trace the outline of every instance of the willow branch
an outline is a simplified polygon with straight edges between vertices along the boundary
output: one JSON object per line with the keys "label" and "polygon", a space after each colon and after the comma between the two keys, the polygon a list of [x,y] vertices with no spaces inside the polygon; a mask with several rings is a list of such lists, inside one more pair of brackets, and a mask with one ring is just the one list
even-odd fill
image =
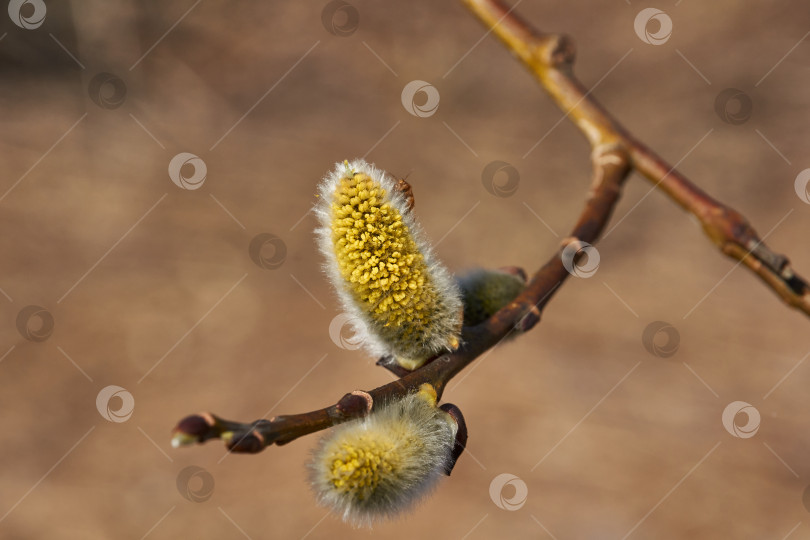
{"label": "willow branch", "polygon": [[810,316],[810,285],[794,271],[787,257],[774,252],[766,246],[744,216],[728,206],[712,198],[633,136],[604,109],[573,74],[574,48],[572,41],[566,36],[539,32],[517,16],[501,0],[462,0],[471,11],[519,58],[571,120],[579,127],[593,147],[605,144],[615,144],[629,154],[631,166],[675,202],[695,216],[700,222],[706,234],[722,253],[741,262],[753,272],[787,304]]}
{"label": "willow branch", "polygon": [[565,248],[574,243],[595,243],[605,226],[620,196],[622,187],[631,170],[637,170],[677,203],[699,219],[707,235],[725,254],[742,262],[789,304],[810,315],[810,288],[805,280],[795,274],[786,258],[771,251],[739,213],[710,197],[632,136],[597,103],[572,73],[574,54],[572,42],[564,36],[539,33],[513,14],[499,0],[463,0],[468,7],[520,58],[571,120],[581,129],[592,146],[593,182],[584,208],[569,237],[565,239],[557,252],[533,275],[526,288],[517,298],[484,323],[463,329],[461,347],[454,352],[439,357],[393,382],[370,391],[356,391],[346,394],[332,406],[306,413],[273,417],[249,423],[228,421],[209,413],[190,416],[181,421],[175,429],[175,443],[184,444],[222,438],[231,451],[255,453],[273,444],[280,445],[351,419],[364,416],[389,399],[400,397],[415,390],[423,383],[432,383],[440,396],[449,381],[482,354],[511,334],[525,332],[539,322],[542,311],[569,274],[562,257]]}
{"label": "willow branch", "polygon": [[592,157],[594,171],[592,184],[584,208],[569,237],[565,239],[557,252],[536,272],[520,295],[488,320],[476,326],[463,328],[461,346],[457,350],[434,359],[420,368],[403,376],[395,381],[370,391],[359,390],[346,394],[333,405],[307,413],[279,416],[248,423],[233,422],[209,413],[203,413],[186,417],[176,426],[173,444],[180,445],[205,442],[214,439],[222,439],[231,452],[256,453],[273,444],[281,445],[305,435],[326,429],[338,423],[364,416],[386,401],[414,392],[423,382],[432,384],[440,397],[449,381],[482,354],[511,334],[528,331],[539,321],[542,310],[569,275],[561,256],[564,249],[574,242],[594,243],[604,228],[621,193],[621,188],[630,171],[629,156],[621,150],[607,145],[596,147]]}

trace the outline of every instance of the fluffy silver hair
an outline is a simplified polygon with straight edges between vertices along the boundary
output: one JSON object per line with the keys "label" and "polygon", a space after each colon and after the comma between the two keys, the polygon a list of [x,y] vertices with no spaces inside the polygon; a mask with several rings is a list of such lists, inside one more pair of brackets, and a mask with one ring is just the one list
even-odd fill
{"label": "fluffy silver hair", "polygon": [[[396,189],[396,180],[386,172],[361,159],[347,163],[337,163],[332,171],[325,176],[319,187],[319,201],[315,209],[320,224],[316,231],[318,245],[326,260],[324,267],[326,274],[336,290],[344,310],[350,314],[354,323],[355,338],[371,354],[376,356],[391,355],[399,361],[408,362],[417,367],[425,360],[448,349],[448,343],[459,340],[463,308],[460,290],[452,275],[438,260],[408,207],[405,196]],[[400,214],[424,260],[431,285],[435,288],[439,300],[428,323],[428,330],[416,339],[399,339],[403,329],[384,325],[372,319],[352,295],[349,285],[340,273],[333,242],[331,206],[334,200],[334,194],[339,182],[353,172],[364,173],[385,190],[385,198]]]}

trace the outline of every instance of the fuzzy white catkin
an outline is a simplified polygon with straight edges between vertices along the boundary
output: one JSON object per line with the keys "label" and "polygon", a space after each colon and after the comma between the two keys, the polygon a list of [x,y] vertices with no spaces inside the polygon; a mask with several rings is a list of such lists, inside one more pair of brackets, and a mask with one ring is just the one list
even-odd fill
{"label": "fuzzy white catkin", "polygon": [[433,355],[458,348],[463,308],[459,289],[451,275],[435,257],[408,205],[405,196],[396,189],[396,180],[384,171],[362,160],[338,163],[320,184],[316,210],[320,225],[316,231],[319,246],[326,258],[325,271],[336,290],[345,310],[352,316],[358,341],[374,356],[391,355],[404,367],[413,370]]}
{"label": "fuzzy white catkin", "polygon": [[434,487],[450,461],[458,426],[450,416],[436,407],[435,403],[419,392],[388,403],[367,417],[336,426],[319,443],[314,452],[310,467],[310,478],[320,504],[329,507],[347,521],[356,526],[370,525],[377,521],[394,516],[410,508]]}

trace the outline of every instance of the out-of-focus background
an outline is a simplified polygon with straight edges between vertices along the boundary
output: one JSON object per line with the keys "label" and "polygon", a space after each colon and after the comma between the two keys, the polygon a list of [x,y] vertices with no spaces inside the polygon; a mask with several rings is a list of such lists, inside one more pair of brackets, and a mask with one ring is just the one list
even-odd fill
{"label": "out-of-focus background", "polygon": [[[176,451],[169,446],[170,430],[180,417],[203,410],[244,421],[324,407],[351,389],[375,387],[392,379],[329,324],[341,313],[313,242],[315,184],[336,161],[362,156],[413,184],[418,217],[449,269],[519,265],[532,271],[551,254],[576,219],[591,179],[587,143],[513,57],[456,1],[251,2],[98,0],[16,2],[0,18],[0,90],[2,174],[0,181],[0,456],[0,535],[4,538],[493,538],[810,538],[810,422],[808,321],[712,247],[691,218],[635,175],[598,249],[601,264],[591,277],[569,279],[532,332],[482,357],[450,384],[444,398],[462,407],[470,428],[469,450],[434,495],[402,519],[357,532],[314,503],[304,467],[316,435],[251,456],[227,456],[218,442]],[[800,271],[810,272],[810,199],[796,176],[810,166],[806,143],[810,134],[810,19],[804,2],[610,2],[525,0],[516,10],[542,29],[569,33],[578,43],[577,73],[593,94],[638,136],[710,193],[744,213],[775,250],[787,253]],[[481,175],[492,161],[506,162],[495,176]]]}

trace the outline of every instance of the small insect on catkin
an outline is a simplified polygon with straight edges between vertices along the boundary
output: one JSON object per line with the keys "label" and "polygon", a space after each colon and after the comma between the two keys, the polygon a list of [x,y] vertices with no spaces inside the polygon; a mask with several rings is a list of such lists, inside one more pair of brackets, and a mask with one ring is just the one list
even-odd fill
{"label": "small insect on catkin", "polygon": [[357,526],[370,525],[384,518],[390,518],[409,508],[434,487],[441,476],[448,474],[454,459],[453,452],[458,426],[453,417],[436,406],[436,392],[430,384],[423,384],[419,391],[389,402],[366,417],[335,426],[320,442],[314,452],[310,468],[310,477],[320,503],[331,508],[345,520]]}
{"label": "small insect on catkin", "polygon": [[430,357],[458,347],[463,309],[459,290],[451,275],[435,258],[411,212],[405,195],[397,189],[397,181],[385,172],[362,160],[337,164],[320,185],[317,209],[320,225],[316,232],[321,250],[327,258],[326,270],[346,310],[353,316],[359,341],[374,355],[390,355],[404,368],[414,370]]}

